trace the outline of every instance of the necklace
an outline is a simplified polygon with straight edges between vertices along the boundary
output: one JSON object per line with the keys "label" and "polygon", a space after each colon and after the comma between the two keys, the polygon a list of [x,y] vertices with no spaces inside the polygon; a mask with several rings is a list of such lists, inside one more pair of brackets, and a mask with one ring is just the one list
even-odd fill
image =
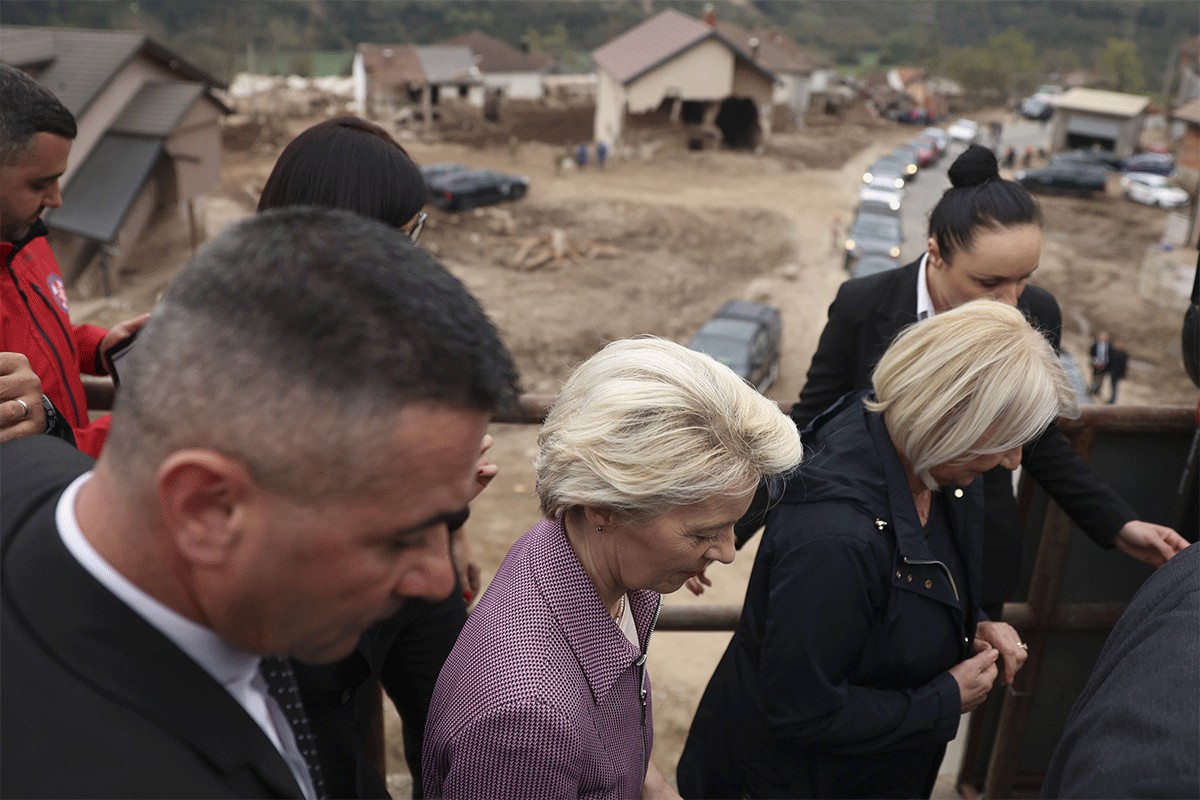
{"label": "necklace", "polygon": [[618,609],[616,613],[613,617],[614,621],[619,621],[623,615],[625,609],[626,595],[623,593],[619,601]]}

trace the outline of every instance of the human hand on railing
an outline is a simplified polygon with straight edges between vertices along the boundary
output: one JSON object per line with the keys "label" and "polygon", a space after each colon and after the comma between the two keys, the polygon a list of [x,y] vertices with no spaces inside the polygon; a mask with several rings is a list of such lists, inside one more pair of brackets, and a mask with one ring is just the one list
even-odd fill
{"label": "human hand on railing", "polygon": [[1176,554],[1188,547],[1188,542],[1173,529],[1152,523],[1137,520],[1133,520],[1125,524],[1119,532],[1114,542],[1117,548],[1134,558],[1155,567],[1160,567]]}
{"label": "human hand on railing", "polygon": [[1021,669],[1028,657],[1027,645],[1023,643],[1019,634],[1010,624],[1001,622],[984,621],[977,624],[975,636],[976,640],[985,642],[996,649],[999,653],[1003,663],[1003,671],[1000,677],[1002,685],[1011,685],[1017,672]]}
{"label": "human hand on railing", "polygon": [[695,576],[690,578],[685,582],[685,586],[696,596],[701,596],[704,592],[706,587],[711,587],[712,583],[705,573],[707,566]]}

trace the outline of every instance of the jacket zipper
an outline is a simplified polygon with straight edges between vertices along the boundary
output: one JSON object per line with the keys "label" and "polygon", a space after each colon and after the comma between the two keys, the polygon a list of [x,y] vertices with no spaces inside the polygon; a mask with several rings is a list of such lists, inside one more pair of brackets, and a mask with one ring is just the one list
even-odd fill
{"label": "jacket zipper", "polygon": [[[639,669],[639,687],[641,711],[641,744],[643,767],[643,781],[648,770],[648,753],[646,737],[646,719],[648,692],[646,684],[647,672],[646,668],[647,652],[642,652],[633,664]],[[646,635],[646,650],[648,650],[649,640],[656,626],[662,608],[662,599],[660,595],[650,627]]]}

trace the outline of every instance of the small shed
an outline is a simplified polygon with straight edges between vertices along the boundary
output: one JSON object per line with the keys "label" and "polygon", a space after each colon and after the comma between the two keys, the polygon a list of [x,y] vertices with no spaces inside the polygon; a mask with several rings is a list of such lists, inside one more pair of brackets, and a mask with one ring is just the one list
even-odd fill
{"label": "small shed", "polygon": [[177,54],[138,32],[7,26],[0,30],[0,60],[25,71],[53,92],[76,119],[78,132],[61,183],[63,206],[45,213],[51,244],[68,283],[74,283],[92,264],[99,264],[106,291],[109,271],[118,268],[152,219],[163,209],[179,209],[191,223],[193,245],[203,238],[198,212],[208,192],[219,183],[221,144],[219,118],[230,111],[211,91],[224,85]]}
{"label": "small shed", "polygon": [[442,45],[468,47],[472,53],[486,89],[499,91],[505,98],[540,100],[545,94],[543,77],[554,68],[554,60],[540,53],[530,52],[526,44],[519,49],[480,31],[475,31],[442,41]]}
{"label": "small shed", "polygon": [[431,126],[434,108],[444,103],[462,102],[480,108],[483,104],[483,80],[470,48],[463,46],[437,46],[395,45],[362,43],[357,46],[351,71],[354,85],[354,98],[365,115],[378,118],[392,116],[415,107],[421,108],[426,126]]}
{"label": "small shed", "polygon": [[628,123],[636,124],[637,116],[655,116],[669,125],[696,126],[698,131],[715,125],[727,145],[754,146],[769,132],[773,90],[777,80],[773,72],[758,64],[752,55],[722,35],[711,25],[669,8],[602,45],[591,54],[598,69],[594,139],[614,144],[621,139]]}
{"label": "small shed", "polygon": [[1052,152],[1095,146],[1123,157],[1135,153],[1143,129],[1145,112],[1150,100],[1143,96],[1093,89],[1073,88],[1056,98],[1051,145]]}

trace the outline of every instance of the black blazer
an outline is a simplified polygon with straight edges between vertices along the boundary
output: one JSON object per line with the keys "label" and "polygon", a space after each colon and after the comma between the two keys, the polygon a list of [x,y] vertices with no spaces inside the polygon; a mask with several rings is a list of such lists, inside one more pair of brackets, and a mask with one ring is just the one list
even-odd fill
{"label": "black blazer", "polygon": [[223,687],[204,670],[85,571],[63,545],[54,521],[55,505],[68,483],[91,467],[91,459],[61,441],[43,436],[31,436],[0,445],[0,527],[2,531],[0,633],[4,645],[0,651],[0,791],[6,797],[302,798],[302,794],[282,757],[259,727]]}
{"label": "black blazer", "polygon": [[[915,322],[919,260],[901,268],[843,283],[829,309],[828,319],[792,417],[801,429],[847,392],[871,388],[871,372],[901,328]],[[1111,547],[1117,532],[1137,514],[1093,473],[1072,448],[1056,424],[1051,424],[1043,434],[1024,448],[1023,466],[1084,532],[1104,547]],[[1009,599],[1019,584],[1021,569],[1021,535],[1011,474],[1001,466],[984,475],[987,518],[984,535],[982,605],[991,606]],[[1018,300],[1018,307],[1036,328],[1042,332],[1058,352],[1061,342],[1061,313],[1053,295],[1038,287],[1028,285]]]}

